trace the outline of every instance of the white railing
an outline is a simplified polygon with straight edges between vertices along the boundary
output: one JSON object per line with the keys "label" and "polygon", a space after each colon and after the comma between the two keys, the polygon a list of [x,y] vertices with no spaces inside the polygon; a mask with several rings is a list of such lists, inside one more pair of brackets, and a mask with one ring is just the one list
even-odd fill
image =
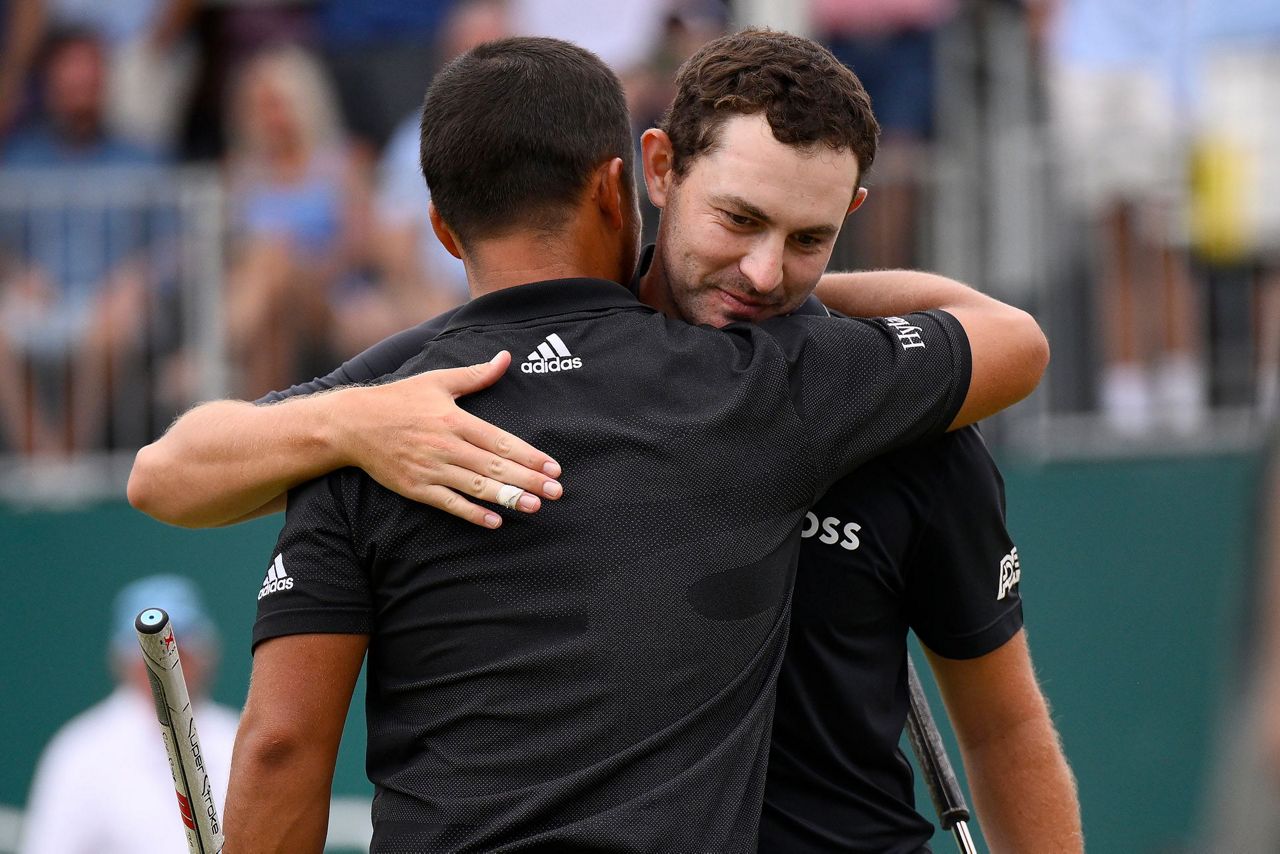
{"label": "white railing", "polygon": [[[229,367],[224,340],[225,221],[223,190],[213,169],[0,172],[0,362],[0,501],[45,505],[121,494],[134,454],[191,403],[227,394]],[[1079,259],[1081,230],[1054,202],[1055,168],[1044,126],[1025,114],[950,134],[971,144],[938,144],[902,168],[887,156],[871,175],[873,199],[852,221],[833,258],[834,269],[875,263],[853,251],[853,239],[878,216],[876,199],[895,187],[910,187],[914,194],[914,264],[962,279],[1035,311],[1051,335],[1055,361],[1038,394],[988,428],[993,440],[1007,438],[1038,455],[1140,452],[1145,442],[1116,437],[1088,406],[1098,358],[1094,318],[1082,300],[1093,285]],[[97,358],[85,344],[93,318],[84,294],[104,293],[121,270],[141,281],[134,339],[111,358]],[[1247,405],[1215,410],[1197,436],[1174,438],[1189,451],[1253,444],[1266,423]],[[1167,452],[1169,436],[1153,434],[1149,446]],[[1233,373],[1251,368],[1247,356]]]}
{"label": "white railing", "polygon": [[216,171],[205,169],[89,169],[0,171],[0,480],[0,491],[30,493],[24,473],[34,464],[42,473],[72,466],[78,474],[109,470],[111,454],[126,456],[162,431],[170,419],[196,400],[226,394],[227,366],[223,341],[224,220],[222,191]]}

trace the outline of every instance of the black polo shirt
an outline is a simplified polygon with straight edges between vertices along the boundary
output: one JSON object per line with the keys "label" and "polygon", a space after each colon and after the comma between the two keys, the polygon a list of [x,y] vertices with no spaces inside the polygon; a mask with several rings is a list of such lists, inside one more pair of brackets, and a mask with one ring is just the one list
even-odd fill
{"label": "black polo shirt", "polygon": [[891,446],[942,434],[968,389],[969,354],[962,327],[943,311],[873,321],[798,317],[714,330],[671,321],[641,305],[625,287],[591,279],[529,284],[478,298],[457,311],[440,334],[393,377],[483,361],[502,348],[517,356],[506,378],[461,402],[469,411],[574,464],[564,473],[565,497],[531,517],[511,513],[500,531],[485,530],[388,492],[358,470],[344,469],[292,491],[278,550],[261,588],[254,641],[300,632],[370,633],[367,706],[369,775],[375,784],[375,851],[751,851],[755,848],[775,683],[787,631],[791,582],[805,513],[835,478]]}
{"label": "black polo shirt", "polygon": [[1003,481],[976,427],[969,427],[879,457],[833,486],[805,517],[789,644],[779,681],[759,854],[815,854],[819,852],[902,854],[924,851],[934,828],[915,808],[912,768],[899,746],[908,710],[906,636],[909,628],[934,652],[952,659],[976,658],[1000,647],[1022,628],[1019,556],[1006,528]]}

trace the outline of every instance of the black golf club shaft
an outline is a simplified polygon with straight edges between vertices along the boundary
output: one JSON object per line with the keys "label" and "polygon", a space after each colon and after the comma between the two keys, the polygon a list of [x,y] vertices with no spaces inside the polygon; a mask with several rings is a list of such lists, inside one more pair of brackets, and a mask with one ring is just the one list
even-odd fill
{"label": "black golf club shaft", "polygon": [[921,769],[942,828],[953,833],[962,854],[977,854],[967,824],[971,815],[937,727],[930,707],[922,689],[913,661],[908,654],[908,679],[909,707],[907,723],[908,739]]}

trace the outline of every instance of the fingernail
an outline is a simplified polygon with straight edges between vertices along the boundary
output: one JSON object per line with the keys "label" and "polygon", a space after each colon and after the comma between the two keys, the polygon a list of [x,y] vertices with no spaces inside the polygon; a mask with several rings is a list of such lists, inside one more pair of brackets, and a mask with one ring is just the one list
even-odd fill
{"label": "fingernail", "polygon": [[562,471],[560,465],[553,460],[543,464],[542,471],[550,477],[557,478],[561,475]]}
{"label": "fingernail", "polygon": [[517,507],[522,510],[528,512],[533,512],[540,506],[540,502],[533,496],[526,494],[520,497],[517,502]]}
{"label": "fingernail", "polygon": [[497,362],[506,351],[500,351],[494,355],[490,361],[490,364]]}
{"label": "fingernail", "polygon": [[487,513],[484,517],[484,521],[487,526],[491,528],[495,528],[499,527],[501,523],[501,519],[498,515],[491,513]]}
{"label": "fingernail", "polygon": [[550,498],[558,498],[563,492],[562,485],[554,481],[549,481],[544,485],[543,494]]}

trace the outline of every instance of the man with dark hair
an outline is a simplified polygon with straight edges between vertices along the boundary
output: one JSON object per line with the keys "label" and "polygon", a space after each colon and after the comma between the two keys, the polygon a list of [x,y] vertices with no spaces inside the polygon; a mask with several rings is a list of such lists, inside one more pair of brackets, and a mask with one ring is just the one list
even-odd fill
{"label": "man with dark hair", "polygon": [[[665,319],[618,285],[634,272],[638,213],[627,167],[625,102],[616,79],[592,54],[553,39],[510,39],[481,46],[453,63],[433,83],[424,107],[423,164],[433,195],[432,222],[443,243],[463,259],[474,296],[392,379],[439,367],[472,364],[509,345],[529,354],[505,382],[466,400],[471,412],[566,455],[576,467],[569,493],[535,521],[515,517],[496,535],[395,495],[358,469],[343,469],[292,491],[284,531],[259,599],[253,681],[238,742],[227,814],[228,850],[318,850],[338,739],[361,660],[369,651],[368,770],[376,785],[374,850],[754,851],[774,686],[786,633],[791,574],[805,510],[832,481],[879,451],[981,418],[1029,393],[1048,359],[1043,337],[1028,315],[950,282],[903,301],[920,312],[877,320],[794,317],[718,330]],[[857,158],[849,148],[815,144],[788,147],[762,138],[778,173],[809,210],[811,232],[832,237],[856,200]]]}

